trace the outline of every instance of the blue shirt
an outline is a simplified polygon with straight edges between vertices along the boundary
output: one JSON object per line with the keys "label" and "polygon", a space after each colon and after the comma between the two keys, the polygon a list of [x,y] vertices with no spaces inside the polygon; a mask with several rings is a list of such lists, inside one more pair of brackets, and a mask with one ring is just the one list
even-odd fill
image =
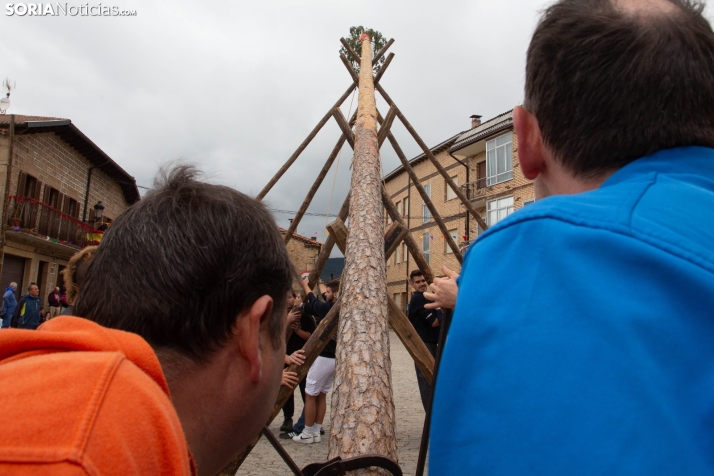
{"label": "blue shirt", "polygon": [[625,166],[610,177],[599,189],[578,195],[549,197],[517,212],[482,235],[467,254],[460,279],[458,301],[439,370],[432,421],[430,468],[431,475],[478,474],[611,475],[714,474],[714,150],[698,146],[660,151]]}

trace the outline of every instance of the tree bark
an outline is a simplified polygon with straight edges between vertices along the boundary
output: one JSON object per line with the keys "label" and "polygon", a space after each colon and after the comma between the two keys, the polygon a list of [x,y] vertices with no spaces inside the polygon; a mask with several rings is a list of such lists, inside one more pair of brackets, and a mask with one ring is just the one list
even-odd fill
{"label": "tree bark", "polygon": [[[350,232],[348,237],[342,300],[337,345],[336,374],[332,396],[330,449],[329,458],[339,456],[344,458],[368,454],[380,454],[397,460],[397,446],[389,348],[388,315],[384,253],[384,232],[377,130],[377,116],[372,73],[372,52],[369,38],[363,38],[359,88],[358,116],[355,128],[355,145],[349,210]],[[363,470],[362,474],[383,474],[376,470]]]}

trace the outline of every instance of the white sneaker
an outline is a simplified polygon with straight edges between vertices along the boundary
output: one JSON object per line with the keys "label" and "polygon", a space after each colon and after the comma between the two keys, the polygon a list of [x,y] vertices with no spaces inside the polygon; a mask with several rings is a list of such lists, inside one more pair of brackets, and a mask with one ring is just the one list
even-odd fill
{"label": "white sneaker", "polygon": [[[308,434],[306,434],[303,430],[303,432],[299,434],[292,438],[293,441],[298,443],[307,444],[311,444],[315,442],[315,440],[314,435]],[[318,442],[320,441],[319,436],[318,434]]]}
{"label": "white sneaker", "polygon": [[314,442],[317,443],[321,442],[321,436],[319,432],[317,434],[313,435],[312,434]]}

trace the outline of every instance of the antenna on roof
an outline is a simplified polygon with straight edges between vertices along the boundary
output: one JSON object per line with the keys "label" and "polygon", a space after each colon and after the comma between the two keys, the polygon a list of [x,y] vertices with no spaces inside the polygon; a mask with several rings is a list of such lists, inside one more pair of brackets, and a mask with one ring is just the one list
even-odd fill
{"label": "antenna on roof", "polygon": [[1,99],[0,100],[0,114],[5,114],[11,103],[10,99],[11,91],[16,88],[16,82],[9,79],[5,78],[3,82],[3,88],[7,89],[6,97]]}

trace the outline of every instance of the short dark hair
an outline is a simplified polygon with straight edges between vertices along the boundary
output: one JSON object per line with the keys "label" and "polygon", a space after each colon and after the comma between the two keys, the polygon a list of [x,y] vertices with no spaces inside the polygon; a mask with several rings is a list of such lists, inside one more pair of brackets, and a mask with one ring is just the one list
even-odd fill
{"label": "short dark hair", "polygon": [[174,350],[195,360],[205,360],[231,336],[237,315],[251,306],[260,296],[269,295],[274,299],[273,313],[268,323],[271,339],[276,349],[283,343],[286,299],[295,274],[274,219],[261,203],[231,188],[200,182],[195,167],[182,165],[169,170],[161,170],[155,181],[153,190],[119,216],[107,231],[92,258],[75,305],[75,314],[105,326],[138,334],[155,348]]}
{"label": "short dark hair", "polygon": [[524,107],[536,116],[544,140],[561,163],[578,177],[592,177],[617,169],[638,158],[666,148],[696,145],[714,147],[714,33],[702,14],[703,4],[687,0],[667,0],[675,12],[627,12],[607,0],[562,0],[546,9],[533,35],[527,54]]}
{"label": "short dark hair", "polygon": [[416,270],[411,271],[409,277],[410,282],[414,280],[414,278],[419,276],[424,277],[424,275],[422,271],[418,269],[414,269]]}
{"label": "short dark hair", "polygon": [[339,279],[335,279],[326,283],[326,288],[327,287],[331,289],[333,293],[337,293],[339,290],[340,285],[340,281]]}

